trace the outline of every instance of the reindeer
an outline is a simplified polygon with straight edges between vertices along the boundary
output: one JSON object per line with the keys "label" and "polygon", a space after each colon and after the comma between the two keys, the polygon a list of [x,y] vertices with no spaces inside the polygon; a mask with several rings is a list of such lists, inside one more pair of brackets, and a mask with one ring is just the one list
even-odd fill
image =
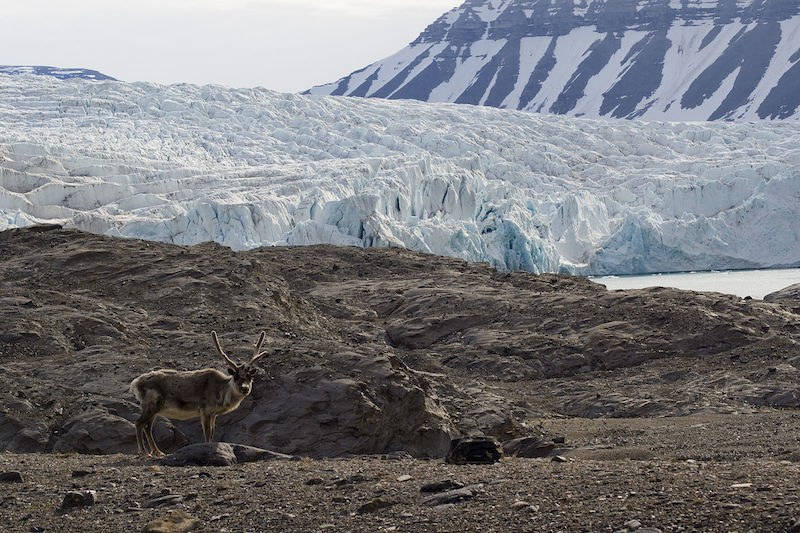
{"label": "reindeer", "polygon": [[[199,416],[206,443],[212,441],[215,430],[216,416],[234,411],[251,392],[253,379],[257,371],[255,365],[267,352],[259,352],[264,341],[266,332],[262,332],[250,361],[242,365],[238,365],[222,350],[216,332],[212,330],[211,334],[217,350],[227,363],[230,376],[210,367],[194,371],[156,370],[140,375],[131,382],[130,390],[140,402],[142,413],[136,424],[138,450],[140,454],[161,457],[165,455],[157,446],[152,433],[152,428],[155,417],[161,415],[172,419],[185,420]],[[151,452],[146,451],[144,443],[145,436],[149,445]]]}

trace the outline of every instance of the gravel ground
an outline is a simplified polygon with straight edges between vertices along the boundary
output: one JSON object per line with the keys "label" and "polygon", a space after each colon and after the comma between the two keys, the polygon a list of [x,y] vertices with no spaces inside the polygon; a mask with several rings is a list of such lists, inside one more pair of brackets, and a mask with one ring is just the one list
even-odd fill
{"label": "gravel ground", "polygon": [[[442,531],[655,531],[701,531],[705,532],[790,531],[800,514],[800,464],[789,448],[798,426],[798,414],[788,411],[767,411],[756,415],[722,415],[655,420],[552,420],[545,423],[549,430],[562,430],[567,438],[564,464],[549,458],[537,459],[507,458],[494,465],[448,465],[439,460],[418,460],[396,456],[252,463],[225,467],[166,467],[153,460],[127,455],[0,454],[0,472],[20,472],[24,481],[0,483],[0,519],[5,531],[139,531],[152,521],[178,510],[198,520],[196,531],[235,532],[284,531]],[[66,511],[60,508],[69,491],[96,491],[94,505]],[[466,488],[456,493],[422,493],[423,485],[447,479]],[[464,500],[448,503],[447,496]],[[758,434],[766,444],[758,447]]]}

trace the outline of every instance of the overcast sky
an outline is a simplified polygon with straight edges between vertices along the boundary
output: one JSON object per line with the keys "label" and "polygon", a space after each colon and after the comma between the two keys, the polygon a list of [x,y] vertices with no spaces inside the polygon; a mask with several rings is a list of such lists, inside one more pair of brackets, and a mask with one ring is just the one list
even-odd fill
{"label": "overcast sky", "polygon": [[91,68],[125,81],[216,83],[236,87],[260,86],[286,92],[295,92],[335,80],[399,50],[413,40],[441,14],[461,4],[463,0],[0,0],[0,65],[42,65]]}

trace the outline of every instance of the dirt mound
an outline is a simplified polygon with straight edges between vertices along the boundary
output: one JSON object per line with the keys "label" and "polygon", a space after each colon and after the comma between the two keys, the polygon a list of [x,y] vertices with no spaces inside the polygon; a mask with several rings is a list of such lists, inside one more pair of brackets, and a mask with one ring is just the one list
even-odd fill
{"label": "dirt mound", "polygon": [[[127,387],[134,376],[156,368],[192,369],[222,365],[208,333],[216,329],[230,356],[244,358],[261,329],[267,332],[265,371],[240,409],[218,419],[217,438],[291,454],[321,456],[408,451],[415,455],[444,455],[452,436],[488,433],[504,439],[528,434],[532,420],[543,417],[653,416],[752,411],[761,406],[797,407],[800,391],[795,359],[799,354],[800,316],[785,307],[718,294],[662,289],[611,292],[581,277],[498,272],[488,266],[394,248],[365,250],[327,246],[266,248],[237,253],[212,243],[191,247],[106,237],[48,226],[0,232],[0,450],[31,451],[132,452],[136,449],[133,425],[139,411]],[[201,439],[200,424],[196,420],[180,423],[158,422],[155,437],[168,450]]]}

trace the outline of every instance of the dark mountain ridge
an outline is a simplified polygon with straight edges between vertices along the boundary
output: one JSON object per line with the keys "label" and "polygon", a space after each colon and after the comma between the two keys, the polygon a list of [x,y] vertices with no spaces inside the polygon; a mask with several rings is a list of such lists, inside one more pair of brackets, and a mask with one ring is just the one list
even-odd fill
{"label": "dark mountain ridge", "polygon": [[101,81],[117,81],[116,79],[95,70],[80,68],[67,68],[47,66],[0,65],[0,74],[15,75],[33,75],[50,76],[59,79],[83,79]]}
{"label": "dark mountain ridge", "polygon": [[800,46],[792,40],[800,24],[800,4],[787,0],[469,0],[432,23],[409,47],[331,84],[313,88],[310,93],[464,103],[579,116],[679,120],[796,119],[800,100]]}

